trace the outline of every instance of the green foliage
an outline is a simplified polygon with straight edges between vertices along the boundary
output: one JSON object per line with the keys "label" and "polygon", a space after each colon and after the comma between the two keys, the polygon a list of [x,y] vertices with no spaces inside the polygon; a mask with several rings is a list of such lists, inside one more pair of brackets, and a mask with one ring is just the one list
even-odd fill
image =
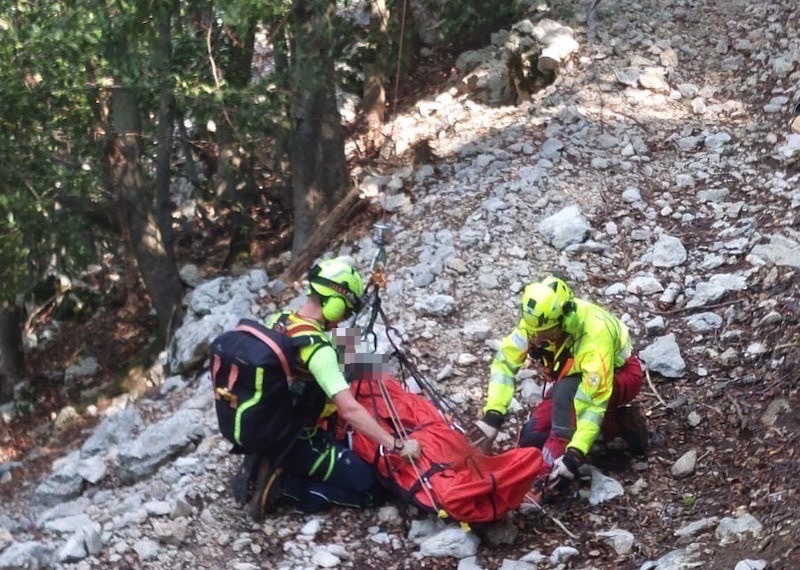
{"label": "green foliage", "polygon": [[396,75],[398,64],[403,78],[412,70],[416,56],[417,30],[413,28],[416,22],[408,16],[403,29],[402,20],[403,0],[386,0],[387,10],[385,31],[375,22],[365,27],[352,18],[337,17],[332,21],[335,31],[332,48],[333,57],[336,62],[337,84],[347,92],[360,94],[363,90],[364,70],[367,65],[373,65],[382,76],[387,90]]}
{"label": "green foliage", "polygon": [[75,66],[95,51],[99,35],[90,13],[81,18],[63,2],[19,2],[6,3],[0,19],[0,32],[13,41],[0,41],[0,157],[0,260],[0,300],[10,300],[31,287],[44,273],[58,265],[68,266],[85,262],[87,255],[86,243],[78,237],[85,227],[82,220],[61,210],[55,199],[58,193],[68,189],[81,193],[92,187],[90,172],[96,148],[90,136],[92,123],[85,77]]}
{"label": "green foliage", "polygon": [[[121,85],[136,91],[144,118],[155,118],[162,87],[173,88],[177,106],[203,126],[208,119],[230,121],[243,147],[254,149],[285,117],[286,96],[263,79],[232,88],[224,74],[235,43],[244,40],[236,34],[261,18],[284,19],[291,4],[285,0],[222,0],[218,2],[159,0],[0,0],[0,217],[0,302],[24,293],[51,271],[72,273],[95,258],[98,241],[104,233],[73,210],[63,208],[57,199],[62,196],[111,206],[104,191],[102,159],[110,86]],[[169,70],[154,55],[161,20],[172,16],[174,62]],[[144,121],[144,146],[155,146],[156,123],[153,119]],[[211,35],[204,21],[212,22]],[[152,172],[154,165],[143,165]]]}
{"label": "green foliage", "polygon": [[[181,17],[185,24],[173,38],[173,63],[172,78],[177,108],[187,113],[196,125],[203,126],[209,121],[228,121],[245,149],[250,152],[268,136],[278,131],[286,121],[287,94],[276,88],[276,78],[255,73],[243,83],[229,76],[233,58],[237,56],[234,46],[242,46],[247,40],[246,31],[252,28],[255,22],[262,21],[264,25],[286,21],[292,3],[286,0],[221,0],[213,5],[217,16],[209,27],[194,16],[182,12]],[[213,53],[208,53],[208,41],[213,45]]]}
{"label": "green foliage", "polygon": [[291,7],[291,0],[219,0],[215,5],[218,10],[223,21],[227,25],[236,27],[249,20],[258,19],[265,22],[270,22],[286,18]]}
{"label": "green foliage", "polygon": [[511,2],[488,2],[481,0],[455,0],[442,3],[441,7],[433,5],[433,13],[438,13],[442,23],[438,30],[443,42],[452,44],[458,49],[472,48],[488,44],[491,34],[513,23],[517,15]]}

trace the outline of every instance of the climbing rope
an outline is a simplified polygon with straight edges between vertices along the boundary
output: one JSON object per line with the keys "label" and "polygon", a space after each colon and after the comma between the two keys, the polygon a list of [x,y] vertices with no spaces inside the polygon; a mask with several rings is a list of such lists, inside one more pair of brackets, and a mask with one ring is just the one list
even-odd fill
{"label": "climbing rope", "polygon": [[424,392],[451,427],[465,434],[466,424],[457,411],[455,404],[437,390],[419,369],[418,365],[399,344],[400,332],[390,322],[382,306],[381,290],[385,288],[386,284],[385,262],[387,258],[385,248],[388,243],[386,223],[374,225],[373,240],[377,248],[370,267],[371,272],[365,305],[361,312],[369,311],[367,321],[361,332],[361,340],[368,343],[371,352],[376,352],[378,339],[375,326],[380,318],[386,338],[392,349],[390,356],[395,357],[399,364],[404,385],[408,385],[407,379],[412,377],[420,389]]}
{"label": "climbing rope", "polygon": [[397,103],[399,88],[401,66],[406,22],[406,17],[408,0],[404,0],[401,20],[400,37],[398,49],[398,54],[396,68],[396,73],[394,89],[392,112],[393,116],[396,116],[397,112]]}

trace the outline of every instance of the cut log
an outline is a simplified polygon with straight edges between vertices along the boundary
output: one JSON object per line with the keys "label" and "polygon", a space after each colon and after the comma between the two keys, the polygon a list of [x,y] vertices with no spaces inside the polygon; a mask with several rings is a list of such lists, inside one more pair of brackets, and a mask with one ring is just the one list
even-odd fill
{"label": "cut log", "polygon": [[353,211],[358,205],[360,201],[360,191],[359,187],[353,187],[336,207],[326,216],[324,220],[311,235],[308,241],[301,251],[296,255],[280,277],[283,282],[288,284],[302,277],[319,254],[327,247],[331,240],[343,230],[350,219]]}

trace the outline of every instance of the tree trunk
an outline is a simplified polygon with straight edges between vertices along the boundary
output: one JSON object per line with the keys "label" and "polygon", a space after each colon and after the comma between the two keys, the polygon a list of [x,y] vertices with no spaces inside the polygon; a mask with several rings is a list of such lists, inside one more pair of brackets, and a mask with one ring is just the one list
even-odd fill
{"label": "tree trunk", "polygon": [[384,86],[385,82],[385,77],[380,71],[378,63],[367,63],[364,69],[363,108],[368,131],[369,140],[375,140],[375,146],[380,146],[382,137],[381,128],[384,122],[386,98]]}
{"label": "tree trunk", "polygon": [[293,129],[290,145],[294,216],[293,256],[298,254],[307,242],[318,222],[344,195],[348,185],[348,177],[342,129],[335,96],[334,64],[331,52],[332,40],[331,18],[335,10],[335,0],[293,0],[294,46],[294,66],[292,72],[292,111]]}
{"label": "tree trunk", "polygon": [[399,55],[400,67],[399,74],[400,78],[408,77],[416,68],[420,57],[421,47],[421,41],[416,22],[412,3],[407,3],[402,0],[393,0],[389,8],[392,20],[398,30],[402,30],[402,46],[398,44],[397,49],[400,53]]}
{"label": "tree trunk", "polygon": [[370,0],[370,26],[372,43],[375,47],[373,61],[366,63],[364,70],[363,105],[368,131],[368,143],[371,149],[380,147],[383,142],[383,134],[381,130],[384,120],[386,97],[385,93],[386,73],[389,68],[388,62],[391,43],[388,33],[388,15],[386,0]]}
{"label": "tree trunk", "polygon": [[234,201],[235,197],[236,178],[235,157],[236,152],[233,134],[227,117],[223,116],[220,123],[217,124],[216,133],[218,162],[218,166],[214,182],[214,190],[215,200],[218,202],[230,203]]}
{"label": "tree trunk", "polygon": [[172,210],[170,193],[171,177],[171,164],[173,137],[174,110],[172,84],[169,80],[172,60],[171,35],[171,17],[170,12],[162,15],[159,27],[159,35],[158,42],[155,48],[161,81],[157,139],[158,143],[155,182],[155,200],[158,224],[162,235],[166,251],[173,251],[172,230]]}
{"label": "tree trunk", "polygon": [[[153,207],[154,199],[151,182],[146,180],[142,167],[141,122],[137,97],[134,91],[118,84],[112,91],[111,108],[111,125],[103,159],[109,189],[114,197],[122,231],[129,250],[135,259],[157,317],[159,338],[162,342],[167,340],[175,319],[179,313],[182,289],[173,252],[165,241],[159,221],[159,216]],[[119,55],[124,56],[126,45],[124,41],[116,47],[121,48]]]}
{"label": "tree trunk", "polygon": [[[235,101],[225,100],[221,116],[218,122],[218,178],[216,182],[216,196],[228,202],[238,202],[246,207],[256,202],[256,186],[252,175],[250,157],[237,137],[235,120],[236,116]],[[225,82],[233,92],[245,89],[251,80],[256,28],[256,19],[251,19],[242,26],[230,28],[230,32],[236,39],[227,48],[230,52],[228,64],[223,71]]]}
{"label": "tree trunk", "polygon": [[173,108],[180,137],[180,143],[184,156],[184,171],[187,177],[194,188],[200,187],[201,182],[194,156],[194,153],[184,121],[184,115],[180,108],[177,107],[173,98]]}
{"label": "tree trunk", "polygon": [[0,402],[5,402],[13,399],[13,389],[22,371],[24,360],[22,339],[23,311],[19,308],[2,305],[0,309]]}
{"label": "tree trunk", "polygon": [[298,279],[308,270],[315,258],[319,256],[330,241],[346,227],[346,223],[360,204],[360,188],[353,187],[345,197],[318,226],[311,235],[304,248],[296,254],[281,276],[281,280],[285,283],[289,283]]}
{"label": "tree trunk", "polygon": [[[288,53],[287,36],[282,25],[276,25],[272,31],[272,39],[274,67],[274,75],[277,88],[289,92],[290,87],[289,76],[291,71]],[[282,175],[288,173],[288,165],[286,158],[289,154],[290,131],[281,120],[276,123],[275,145],[273,153],[273,159],[272,170]],[[291,189],[287,187],[287,192],[283,192],[281,197],[286,206],[292,202]]]}

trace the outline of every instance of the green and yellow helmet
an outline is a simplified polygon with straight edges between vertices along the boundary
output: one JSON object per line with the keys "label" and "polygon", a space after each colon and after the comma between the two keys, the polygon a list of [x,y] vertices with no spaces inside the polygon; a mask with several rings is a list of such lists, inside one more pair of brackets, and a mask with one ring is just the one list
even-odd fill
{"label": "green and yellow helmet", "polygon": [[362,307],[362,300],[365,290],[364,282],[360,274],[356,271],[348,260],[343,258],[335,258],[322,261],[311,268],[308,275],[309,290],[320,298],[323,317],[328,321],[339,321],[347,316],[348,312],[357,312]]}
{"label": "green and yellow helmet", "polygon": [[560,278],[549,276],[542,280],[528,284],[523,291],[521,301],[521,316],[528,331],[535,333],[547,330],[559,325],[564,315],[574,309],[574,294],[566,283]]}

